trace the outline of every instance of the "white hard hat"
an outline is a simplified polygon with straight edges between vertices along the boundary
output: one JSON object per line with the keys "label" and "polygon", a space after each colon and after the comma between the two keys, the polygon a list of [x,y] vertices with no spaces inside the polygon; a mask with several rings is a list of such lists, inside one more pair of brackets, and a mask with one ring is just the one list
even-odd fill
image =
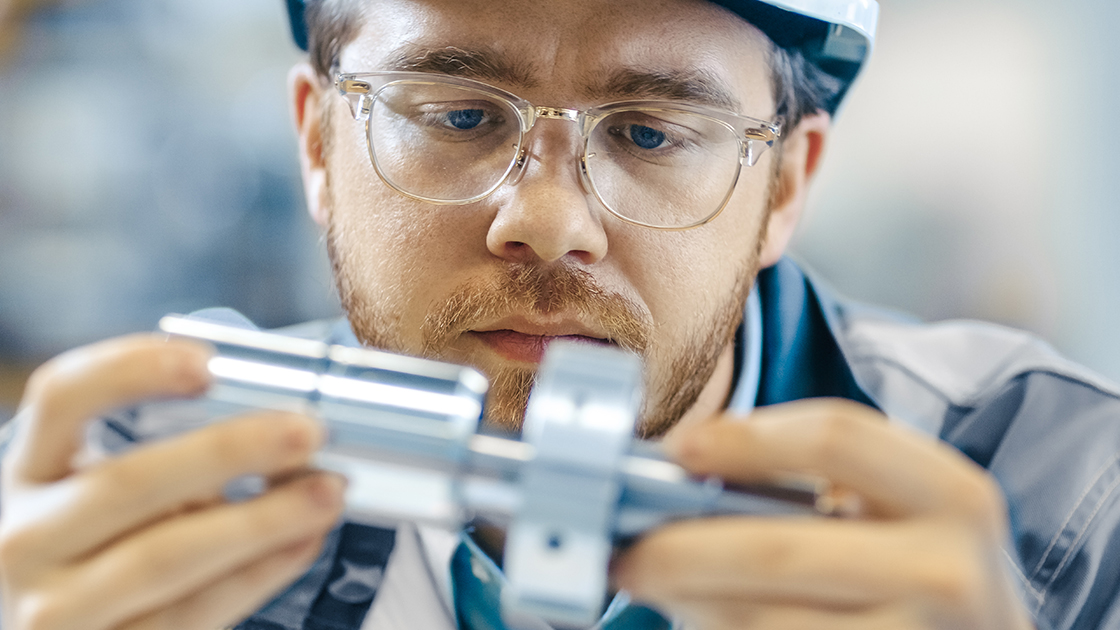
{"label": "white hard hat", "polygon": [[842,87],[829,105],[833,112],[865,63],[873,48],[879,12],[878,0],[710,0],[733,11],[764,32],[781,48],[799,51],[807,60],[842,82]]}
{"label": "white hard hat", "polygon": [[[768,35],[777,45],[785,49],[799,51],[810,62],[842,82],[842,88],[828,106],[834,111],[865,63],[873,47],[879,12],[878,0],[710,0],[736,13]],[[295,42],[306,51],[308,46],[304,10],[308,0],[286,0]]]}

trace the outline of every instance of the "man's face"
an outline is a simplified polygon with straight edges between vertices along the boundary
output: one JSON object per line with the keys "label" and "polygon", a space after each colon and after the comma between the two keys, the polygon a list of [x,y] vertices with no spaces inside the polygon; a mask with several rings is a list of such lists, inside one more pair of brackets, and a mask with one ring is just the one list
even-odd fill
{"label": "man's face", "polygon": [[[767,153],[755,167],[744,168],[729,204],[713,222],[686,231],[661,231],[626,223],[609,214],[582,185],[577,168],[581,139],[577,125],[561,120],[539,120],[526,140],[529,155],[522,171],[484,200],[464,206],[438,206],[406,198],[384,185],[371,166],[362,125],[354,121],[344,101],[331,93],[321,106],[330,109],[325,154],[327,188],[317,216],[328,228],[328,243],[343,301],[359,339],[376,347],[474,365],[493,379],[488,420],[508,428],[518,428],[540,351],[552,338],[572,337],[610,342],[642,353],[647,367],[647,405],[643,417],[645,434],[660,434],[689,410],[701,392],[716,388],[712,373],[730,374],[734,332],[756,271],[776,151]],[[649,95],[640,77],[699,77],[738,100],[738,113],[771,120],[774,110],[765,39],[752,27],[711,3],[683,0],[587,0],[576,2],[492,2],[488,0],[387,0],[371,6],[359,34],[339,56],[342,73],[389,69],[403,57],[419,58],[455,49],[488,60],[485,81],[539,105],[582,109],[605,102]],[[604,77],[635,76],[623,93],[602,94]],[[466,63],[463,75],[479,79],[477,69]]]}

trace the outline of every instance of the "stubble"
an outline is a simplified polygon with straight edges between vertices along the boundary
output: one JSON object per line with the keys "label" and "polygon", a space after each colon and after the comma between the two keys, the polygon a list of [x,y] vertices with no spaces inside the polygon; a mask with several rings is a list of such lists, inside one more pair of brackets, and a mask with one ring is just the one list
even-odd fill
{"label": "stubble", "polygon": [[[713,375],[722,352],[732,340],[742,319],[743,306],[758,268],[757,253],[740,266],[737,284],[711,317],[694,322],[693,331],[678,348],[658,348],[653,341],[655,325],[648,311],[621,295],[602,288],[590,273],[570,265],[544,267],[529,263],[508,264],[491,275],[466,282],[428,312],[422,322],[404,322],[393,307],[399,300],[375,298],[349,262],[333,219],[329,222],[326,237],[327,247],[342,304],[357,338],[366,346],[476,366],[491,379],[485,421],[490,427],[511,432],[519,432],[536,373],[532,367],[487,366],[455,351],[454,343],[464,334],[485,323],[516,313],[579,313],[580,319],[607,333],[609,343],[639,354],[648,366],[658,360],[669,365],[664,383],[649,383],[647,366],[647,396],[637,432],[642,438],[658,437],[670,429],[694,404]],[[422,348],[404,348],[401,326],[420,326]]]}

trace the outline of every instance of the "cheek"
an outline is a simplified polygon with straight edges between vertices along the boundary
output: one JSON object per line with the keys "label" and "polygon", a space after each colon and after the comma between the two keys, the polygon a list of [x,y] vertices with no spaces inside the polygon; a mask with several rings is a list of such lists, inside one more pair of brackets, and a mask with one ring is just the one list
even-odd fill
{"label": "cheek", "polygon": [[377,304],[401,322],[422,321],[432,303],[460,284],[485,241],[486,217],[468,207],[441,207],[411,200],[388,188],[377,176],[365,152],[364,138],[360,150],[341,144],[332,159],[330,228],[339,265],[352,290],[364,298],[367,303]]}
{"label": "cheek", "polygon": [[383,284],[384,280],[399,275],[401,269],[408,268],[409,244],[422,240],[422,232],[419,222],[408,221],[409,209],[385,190],[366,159],[364,163],[348,152],[338,151],[332,164],[330,181],[331,197],[330,229],[339,263],[353,282],[366,288]]}
{"label": "cheek", "polygon": [[351,280],[364,286],[394,293],[380,295],[381,299],[414,300],[417,296],[412,294],[437,286],[451,276],[450,270],[466,263],[464,228],[455,230],[442,214],[443,209],[414,202],[387,191],[380,194],[363,194],[341,201],[332,221],[339,245],[345,255],[347,264],[362,270],[362,275]]}
{"label": "cheek", "polygon": [[635,252],[624,272],[634,283],[657,323],[659,334],[678,339],[704,332],[701,328],[718,312],[726,307],[742,280],[743,275],[755,273],[755,259],[766,201],[765,186],[752,186],[745,190],[741,183],[725,210],[708,225],[682,232],[635,232],[631,240],[620,244]]}
{"label": "cheek", "polygon": [[637,275],[644,288],[640,290],[657,325],[657,334],[661,341],[676,345],[700,332],[716,311],[725,306],[736,285],[742,263],[741,259],[728,260],[707,242],[694,242],[701,239],[683,239],[671,247],[650,249],[646,268]]}

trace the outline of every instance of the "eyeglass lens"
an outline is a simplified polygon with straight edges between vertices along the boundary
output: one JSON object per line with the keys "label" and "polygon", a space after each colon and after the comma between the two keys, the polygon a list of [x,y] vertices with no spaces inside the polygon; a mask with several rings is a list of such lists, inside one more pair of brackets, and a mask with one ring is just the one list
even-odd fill
{"label": "eyeglass lens", "polygon": [[704,220],[719,209],[734,183],[739,169],[739,145],[733,131],[721,122],[690,112],[659,109],[655,110],[624,110],[611,113],[601,120],[591,133],[587,149],[587,174],[597,194],[617,214],[638,222],[656,226],[673,227],[690,225]]}
{"label": "eyeglass lens", "polygon": [[[433,201],[462,202],[485,195],[502,182],[516,161],[522,139],[518,110],[503,98],[464,86],[410,81],[391,83],[380,90],[375,99],[368,126],[372,159],[381,176],[392,186],[408,194]],[[598,120],[589,137],[587,147],[587,175],[596,194],[609,209],[627,219],[656,226],[681,227],[703,221],[719,209],[734,184],[739,168],[739,144],[733,130],[721,121],[692,112],[653,107],[612,111]]]}
{"label": "eyeglass lens", "polygon": [[376,168],[390,184],[411,195],[438,201],[462,201],[482,195],[501,181],[517,156],[521,137],[518,113],[509,103],[486,93],[463,87],[432,83],[403,82],[388,85],[379,92],[372,108],[368,127],[370,145]]}

